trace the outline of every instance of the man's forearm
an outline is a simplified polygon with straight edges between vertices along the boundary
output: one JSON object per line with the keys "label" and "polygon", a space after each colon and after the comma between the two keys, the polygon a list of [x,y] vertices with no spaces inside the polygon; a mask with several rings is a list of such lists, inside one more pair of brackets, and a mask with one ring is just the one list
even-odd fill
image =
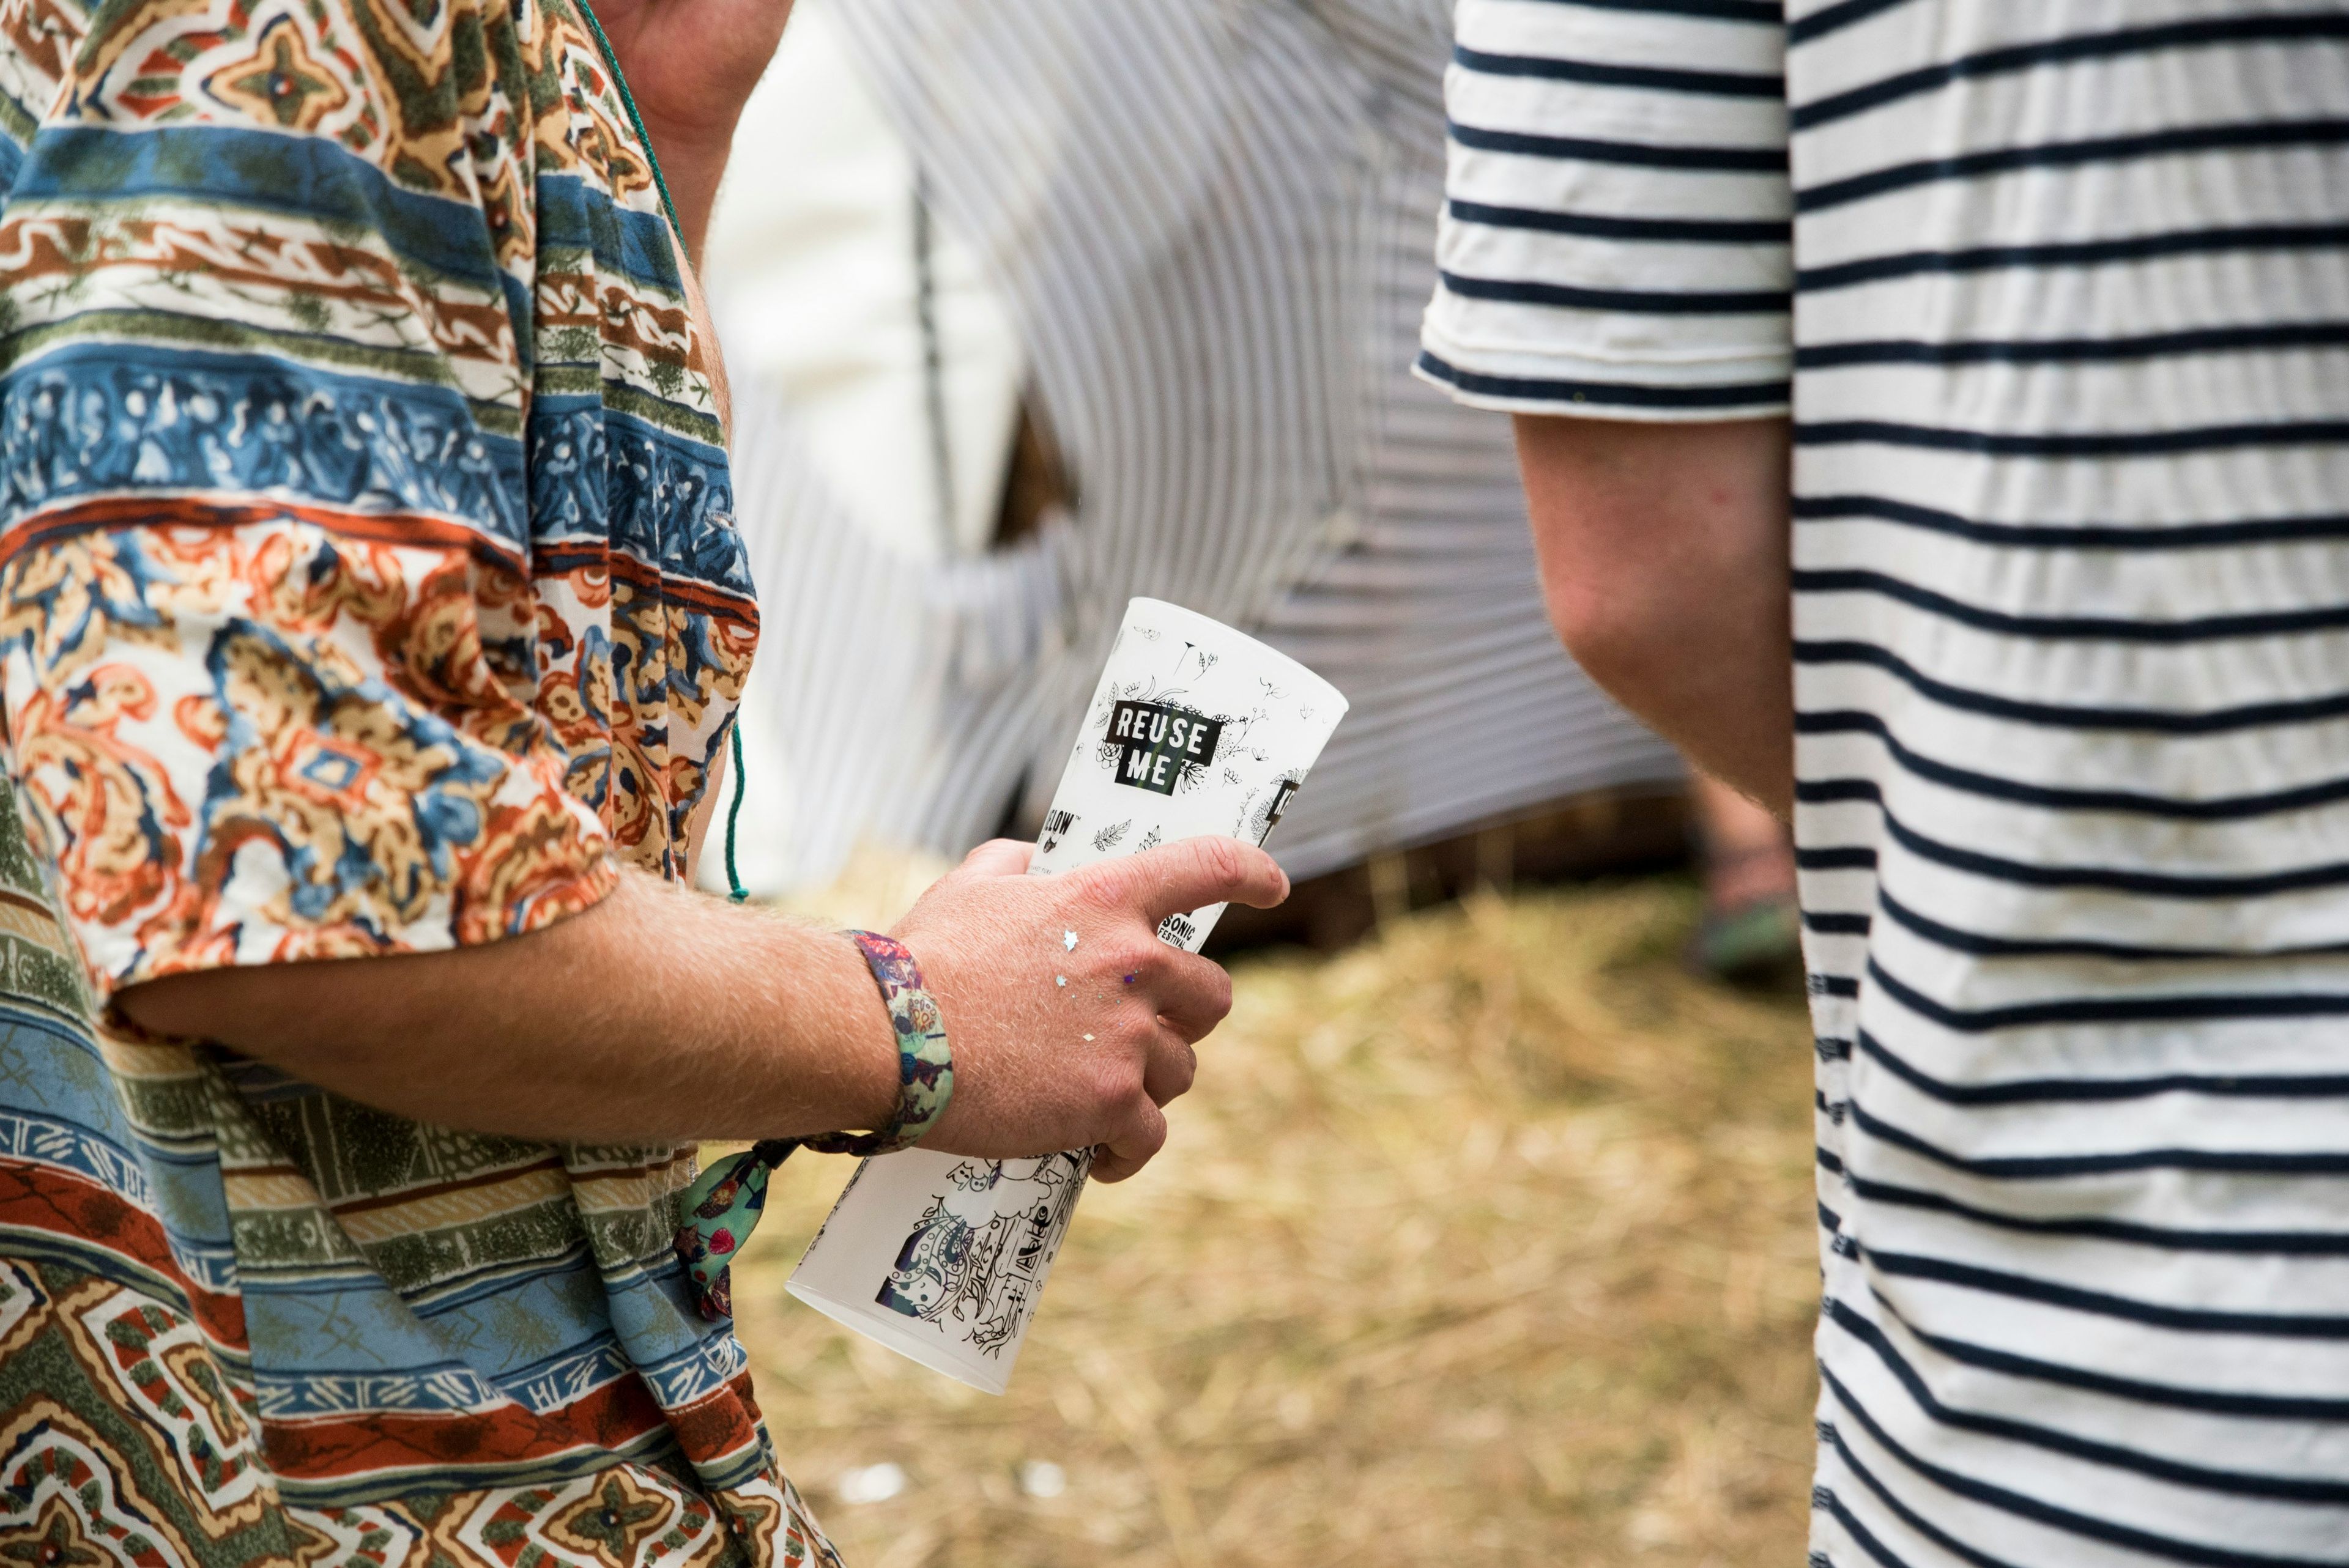
{"label": "man's forearm", "polygon": [[[361,1102],[429,1121],[554,1141],[635,1142],[703,1137],[776,1138],[890,1125],[898,1106],[902,1059],[894,1026],[862,956],[848,940],[629,872],[600,905],[538,932],[455,952],[213,970],[124,987],[116,1001],[138,1024],[162,1034],[213,1039]],[[1211,835],[1049,877],[1028,876],[1030,846],[1000,840],[982,846],[928,890],[892,932],[913,953],[952,1046],[954,1093],[922,1143],[949,1152],[1002,1159],[1098,1145],[1100,1178],[1117,1181],[1149,1161],[1166,1134],[1160,1106],[1186,1090],[1196,1064],[1192,1047],[1229,1010],[1230,982],[1216,965],[1157,940],[1167,914],[1232,902],[1269,908],[1288,892],[1278,864],[1256,847]]]}
{"label": "man's forearm", "polygon": [[1592,678],[1703,768],[1784,818],[1791,810],[1792,751],[1787,511],[1787,428],[1784,419],[1682,424],[1519,417],[1518,446],[1547,603],[1561,638]]}
{"label": "man's forearm", "polygon": [[593,1142],[706,1137],[769,1138],[883,1124],[897,1098],[898,1053],[894,1032],[863,959],[843,937],[685,890],[632,870],[598,906],[540,932],[448,953],[220,970],[164,979],[123,991],[119,1002],[136,1022],[162,1033],[211,1038],[361,1102],[437,1123],[525,1137]]}

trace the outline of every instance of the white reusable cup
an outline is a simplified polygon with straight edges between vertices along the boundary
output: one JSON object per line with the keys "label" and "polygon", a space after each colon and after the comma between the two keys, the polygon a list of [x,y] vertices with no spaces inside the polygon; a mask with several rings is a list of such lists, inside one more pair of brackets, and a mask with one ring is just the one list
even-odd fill
{"label": "white reusable cup", "polygon": [[[1254,639],[1177,605],[1139,597],[1131,602],[1040,833],[1030,873],[1042,876],[1194,836],[1217,834],[1263,843],[1349,706],[1337,689],[1297,662]],[[1089,1150],[1016,1161],[982,1160],[915,1149],[865,1160],[809,1247],[786,1288],[812,1307],[930,1368],[989,1393],[1002,1394],[1092,1160]],[[1197,952],[1225,905],[1167,916],[1158,934],[1169,944]]]}

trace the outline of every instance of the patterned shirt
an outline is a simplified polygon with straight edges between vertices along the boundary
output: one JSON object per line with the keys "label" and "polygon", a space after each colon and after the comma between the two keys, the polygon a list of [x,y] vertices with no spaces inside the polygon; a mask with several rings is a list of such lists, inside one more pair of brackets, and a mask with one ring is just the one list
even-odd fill
{"label": "patterned shirt", "polygon": [[34,853],[0,857],[0,1538],[32,1542],[55,1563],[492,1564],[833,1561],[768,1449],[737,1341],[690,1307],[670,1244],[690,1149],[552,1146],[447,1130],[353,1104],[211,1046],[144,1037],[104,1011],[122,985],[218,965],[441,950],[532,931],[593,904],[630,864],[673,877],[757,634],[709,374],[650,161],[590,23],[571,0],[0,2],[0,665],[7,770]]}
{"label": "patterned shirt", "polygon": [[1819,1568],[2349,1564],[2349,5],[2336,0],[1462,0],[1451,77],[1452,179],[1423,370],[1471,401],[1543,414],[1667,420],[1791,413],[1795,820],[1817,1047],[1817,1195],[1824,1290],[1811,1562]]}

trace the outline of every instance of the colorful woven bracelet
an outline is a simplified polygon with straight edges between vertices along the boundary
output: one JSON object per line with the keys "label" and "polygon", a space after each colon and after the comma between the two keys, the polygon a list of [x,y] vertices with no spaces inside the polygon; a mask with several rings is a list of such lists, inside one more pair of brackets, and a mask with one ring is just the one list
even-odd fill
{"label": "colorful woven bracelet", "polygon": [[910,951],[891,937],[868,932],[852,931],[847,934],[862,954],[879,987],[898,1041],[900,1055],[900,1091],[894,1119],[886,1127],[866,1135],[828,1134],[802,1140],[807,1147],[823,1152],[866,1156],[890,1152],[915,1145],[943,1114],[951,1098],[953,1080],[951,1056],[939,1006],[925,987],[921,973]]}
{"label": "colorful woven bracelet", "polygon": [[832,1133],[794,1140],[768,1140],[711,1166],[688,1190],[675,1242],[702,1316],[714,1320],[731,1316],[730,1264],[759,1222],[771,1171],[801,1146],[823,1152],[870,1156],[911,1147],[934,1125],[952,1097],[952,1061],[939,1009],[925,987],[916,961],[903,944],[885,935],[855,930],[848,934],[875,978],[899,1043],[901,1091],[890,1123],[869,1134]]}

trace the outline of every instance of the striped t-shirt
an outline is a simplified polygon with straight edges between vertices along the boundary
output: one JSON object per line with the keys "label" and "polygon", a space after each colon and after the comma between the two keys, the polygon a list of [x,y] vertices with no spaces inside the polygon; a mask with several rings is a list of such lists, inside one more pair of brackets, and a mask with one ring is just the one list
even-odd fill
{"label": "striped t-shirt", "polygon": [[2349,1563],[2349,6],[2182,0],[1462,0],[1452,75],[1450,200],[1422,371],[1474,402],[1526,412],[1654,420],[1792,414],[1797,826],[1817,1039],[1818,1189],[1824,1272],[1813,1561],[1850,1564]]}

